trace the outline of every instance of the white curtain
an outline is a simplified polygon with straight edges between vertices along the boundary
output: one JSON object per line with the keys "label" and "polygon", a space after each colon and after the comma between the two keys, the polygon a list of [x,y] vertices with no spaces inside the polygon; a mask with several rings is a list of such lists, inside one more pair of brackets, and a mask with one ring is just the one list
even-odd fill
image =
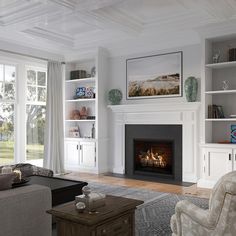
{"label": "white curtain", "polygon": [[64,136],[63,113],[63,67],[61,62],[48,61],[47,87],[47,93],[46,114],[45,135],[44,142],[45,140],[44,147],[44,159],[43,166],[52,170],[57,174],[64,172]]}

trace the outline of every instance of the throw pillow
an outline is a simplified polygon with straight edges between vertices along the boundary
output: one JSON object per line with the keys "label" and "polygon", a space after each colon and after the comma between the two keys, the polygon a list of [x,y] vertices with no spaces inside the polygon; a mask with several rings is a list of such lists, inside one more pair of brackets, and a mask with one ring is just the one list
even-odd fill
{"label": "throw pillow", "polygon": [[11,189],[12,188],[12,184],[15,177],[15,174],[13,173],[9,173],[11,174],[0,174],[0,191],[3,190]]}

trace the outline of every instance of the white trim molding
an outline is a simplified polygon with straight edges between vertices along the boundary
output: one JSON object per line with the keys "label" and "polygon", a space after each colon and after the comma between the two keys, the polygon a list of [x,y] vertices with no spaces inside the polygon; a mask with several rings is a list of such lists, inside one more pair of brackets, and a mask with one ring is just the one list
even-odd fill
{"label": "white trim molding", "polygon": [[112,169],[113,173],[125,174],[125,124],[178,124],[182,125],[183,165],[183,181],[197,183],[199,173],[198,172],[199,167],[198,158],[199,150],[198,152],[199,134],[199,118],[200,102],[196,102],[188,103],[185,102],[181,103],[141,104],[113,105],[108,106],[114,115],[113,137],[114,143],[112,144],[113,156],[113,164]]}

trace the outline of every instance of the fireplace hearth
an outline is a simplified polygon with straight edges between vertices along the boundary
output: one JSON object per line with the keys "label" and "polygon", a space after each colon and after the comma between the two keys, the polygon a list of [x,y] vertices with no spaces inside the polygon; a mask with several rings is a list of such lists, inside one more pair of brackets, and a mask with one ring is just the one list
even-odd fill
{"label": "fireplace hearth", "polygon": [[151,179],[170,179],[176,181],[182,181],[182,125],[125,125],[125,169],[127,177],[136,177],[146,179],[150,178]]}

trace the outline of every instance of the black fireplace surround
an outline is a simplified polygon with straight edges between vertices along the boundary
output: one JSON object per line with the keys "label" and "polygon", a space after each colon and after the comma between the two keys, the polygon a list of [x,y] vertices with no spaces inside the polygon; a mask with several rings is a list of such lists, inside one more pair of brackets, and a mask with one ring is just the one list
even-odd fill
{"label": "black fireplace surround", "polygon": [[[134,125],[125,125],[125,171],[127,177],[150,180],[155,180],[162,179],[180,182],[182,181],[182,125],[150,125],[136,124]],[[164,164],[159,161],[165,160]],[[166,152],[167,154],[162,153]]]}

